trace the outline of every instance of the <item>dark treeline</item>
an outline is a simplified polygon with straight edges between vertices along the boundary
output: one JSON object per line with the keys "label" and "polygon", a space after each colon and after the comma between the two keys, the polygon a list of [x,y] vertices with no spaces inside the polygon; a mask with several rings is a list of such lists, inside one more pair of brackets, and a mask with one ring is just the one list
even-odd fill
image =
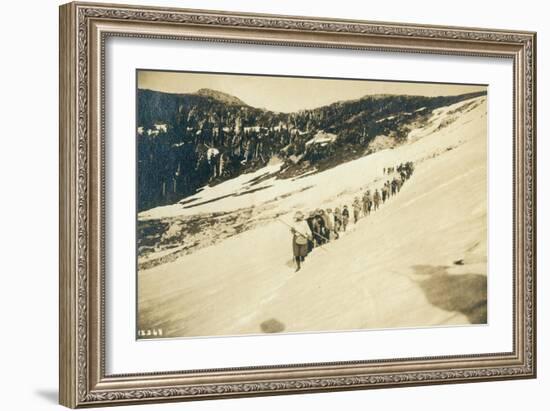
{"label": "dark treeline", "polygon": [[[400,139],[406,137],[410,124],[428,117],[433,109],[485,94],[485,92],[473,93],[457,96],[437,97],[387,95],[367,96],[358,100],[339,102],[315,109],[289,113],[279,113],[248,106],[237,98],[217,91],[205,89],[193,94],[174,94],[138,89],[137,109],[138,210],[142,210],[174,202],[194,193],[205,184],[214,184],[264,166],[275,156],[285,161],[282,177],[295,167],[302,171],[319,167],[322,162],[332,165],[353,159],[352,153],[363,153],[369,142],[380,134]],[[310,141],[320,132],[336,136],[332,142],[317,144]]]}

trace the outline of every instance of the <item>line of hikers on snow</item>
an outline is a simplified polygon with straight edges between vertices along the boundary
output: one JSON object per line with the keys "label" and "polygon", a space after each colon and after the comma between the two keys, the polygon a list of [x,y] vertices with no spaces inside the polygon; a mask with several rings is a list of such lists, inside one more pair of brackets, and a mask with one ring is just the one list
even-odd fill
{"label": "line of hikers on snow", "polygon": [[345,232],[352,217],[354,225],[362,216],[367,217],[371,212],[375,211],[387,200],[398,193],[405,181],[410,178],[414,170],[414,162],[406,162],[394,167],[383,168],[383,174],[391,176],[380,189],[375,189],[372,193],[368,188],[361,198],[355,197],[351,207],[344,205],[342,209],[336,207],[333,213],[332,208],[313,210],[306,216],[300,211],[296,212],[291,229],[292,237],[293,254],[297,266],[296,271],[300,270],[301,264],[312,249],[323,245],[334,239],[338,239],[341,232]]}

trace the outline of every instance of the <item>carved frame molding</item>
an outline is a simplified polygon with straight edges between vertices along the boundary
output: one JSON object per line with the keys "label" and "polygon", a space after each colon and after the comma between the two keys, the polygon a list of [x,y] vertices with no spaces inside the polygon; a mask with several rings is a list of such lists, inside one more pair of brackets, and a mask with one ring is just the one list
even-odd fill
{"label": "carved frame molding", "polygon": [[[70,3],[60,7],[60,403],[70,407],[96,406],[144,402],[228,397],[480,381],[517,378],[534,378],[536,374],[536,295],[535,284],[536,262],[536,110],[536,34],[531,32],[508,31],[266,15],[84,3]],[[270,45],[344,48],[401,52],[488,56],[514,59],[514,351],[510,353],[315,364],[304,364],[111,376],[105,375],[104,314],[104,127],[104,86],[105,40],[111,36],[230,42]]]}

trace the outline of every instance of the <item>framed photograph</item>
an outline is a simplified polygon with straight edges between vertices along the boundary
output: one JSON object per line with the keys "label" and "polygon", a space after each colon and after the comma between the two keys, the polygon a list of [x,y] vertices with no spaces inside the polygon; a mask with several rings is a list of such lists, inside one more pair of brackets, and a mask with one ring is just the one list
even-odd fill
{"label": "framed photograph", "polygon": [[536,192],[536,35],[532,32],[432,26],[72,2],[60,7],[60,403],[71,408],[135,403],[191,400],[527,378],[536,377]]}

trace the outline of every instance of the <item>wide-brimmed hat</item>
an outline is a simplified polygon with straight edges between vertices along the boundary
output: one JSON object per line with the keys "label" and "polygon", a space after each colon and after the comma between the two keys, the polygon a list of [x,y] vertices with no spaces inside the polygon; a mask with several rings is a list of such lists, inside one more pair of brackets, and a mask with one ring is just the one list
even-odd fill
{"label": "wide-brimmed hat", "polygon": [[301,211],[297,211],[294,215],[294,219],[297,220],[302,220],[304,217],[303,213]]}

